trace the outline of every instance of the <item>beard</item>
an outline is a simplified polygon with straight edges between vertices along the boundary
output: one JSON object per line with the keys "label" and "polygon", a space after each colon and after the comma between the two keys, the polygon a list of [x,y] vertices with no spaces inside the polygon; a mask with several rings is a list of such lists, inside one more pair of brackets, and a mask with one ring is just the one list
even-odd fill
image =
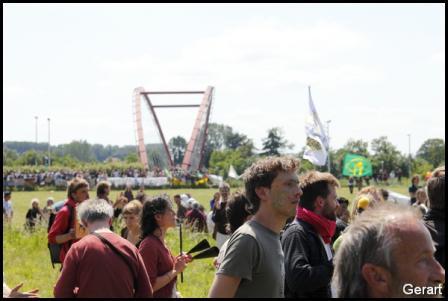
{"label": "beard", "polygon": [[332,208],[327,204],[326,203],[322,211],[322,216],[330,220],[335,221],[336,221],[336,217],[337,217],[336,213],[336,209],[334,208]]}

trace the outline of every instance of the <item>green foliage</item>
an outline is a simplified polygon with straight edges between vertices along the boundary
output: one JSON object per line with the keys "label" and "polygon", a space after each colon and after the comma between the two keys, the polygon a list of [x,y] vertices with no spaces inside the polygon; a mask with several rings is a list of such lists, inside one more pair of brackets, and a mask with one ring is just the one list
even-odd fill
{"label": "green foliage", "polygon": [[236,172],[239,174],[243,173],[245,169],[249,166],[255,161],[256,157],[247,157],[246,155],[247,149],[243,147],[235,150],[229,149],[221,151],[216,151],[212,152],[210,161],[209,165],[209,169],[210,173],[220,175],[227,178],[230,165],[234,166]]}
{"label": "green foliage", "polygon": [[91,145],[84,140],[79,140],[81,141],[73,141],[70,143],[65,145],[64,148],[64,153],[70,155],[75,158],[81,161],[88,162],[90,162],[94,160],[94,155],[92,150]]}
{"label": "green foliage", "polygon": [[39,152],[37,152],[34,150],[29,150],[24,153],[18,158],[17,163],[19,165],[42,165],[44,161],[44,157],[43,153]]}
{"label": "green foliage", "polygon": [[126,157],[125,159],[126,163],[135,163],[139,162],[139,159],[136,153],[129,153]]}
{"label": "green foliage", "polygon": [[379,170],[382,167],[388,171],[395,170],[396,164],[400,159],[400,153],[393,144],[388,141],[386,136],[382,136],[372,140],[371,146],[374,154],[371,160],[373,169]]}
{"label": "green foliage", "polygon": [[428,139],[422,144],[417,153],[417,157],[419,157],[425,160],[431,164],[435,167],[439,166],[445,162],[445,143],[443,139],[439,139]]}
{"label": "green foliage", "polygon": [[6,147],[4,147],[3,150],[3,165],[7,165],[9,166],[14,164],[14,160],[15,162],[17,160],[19,156],[17,152],[14,150],[9,149]]}
{"label": "green foliage", "polygon": [[292,145],[288,145],[288,141],[283,137],[283,134],[280,128],[276,127],[275,127],[268,130],[268,134],[267,138],[263,139],[263,148],[261,148],[265,151],[263,153],[264,155],[273,156],[279,156],[280,154],[281,149],[286,148],[292,148]]}
{"label": "green foliage", "polygon": [[415,160],[412,160],[412,173],[413,175],[416,174],[424,178],[426,172],[431,171],[434,169],[434,166],[430,163],[424,159],[422,158],[417,157]]}
{"label": "green foliage", "polygon": [[253,148],[253,143],[246,135],[237,133],[233,131],[232,127],[222,124],[210,123],[209,125],[207,139],[205,146],[204,157],[204,166],[209,167],[210,163],[211,156],[213,151],[218,151],[226,149],[232,149],[234,150],[243,146],[245,147],[246,153],[250,153],[252,156]]}
{"label": "green foliage", "polygon": [[174,164],[182,164],[185,153],[187,147],[187,143],[185,139],[185,138],[178,136],[170,139],[169,144],[169,148],[171,153],[173,157]]}

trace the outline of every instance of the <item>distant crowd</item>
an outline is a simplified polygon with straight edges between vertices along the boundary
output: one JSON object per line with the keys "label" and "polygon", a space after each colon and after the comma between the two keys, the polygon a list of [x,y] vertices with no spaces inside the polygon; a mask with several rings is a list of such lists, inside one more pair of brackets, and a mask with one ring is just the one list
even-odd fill
{"label": "distant crowd", "polygon": [[188,172],[178,166],[176,166],[169,169],[163,170],[157,167],[155,167],[150,171],[134,168],[135,169],[130,168],[123,170],[116,169],[109,172],[94,170],[90,170],[84,171],[64,169],[53,171],[29,172],[29,173],[17,171],[3,172],[3,189],[7,190],[13,187],[19,190],[27,186],[56,186],[65,187],[67,186],[67,182],[77,177],[84,178],[91,186],[95,186],[101,181],[107,180],[111,177],[116,178],[135,178],[158,177],[164,177],[175,178],[186,183],[190,183],[196,180],[203,175],[199,172]]}

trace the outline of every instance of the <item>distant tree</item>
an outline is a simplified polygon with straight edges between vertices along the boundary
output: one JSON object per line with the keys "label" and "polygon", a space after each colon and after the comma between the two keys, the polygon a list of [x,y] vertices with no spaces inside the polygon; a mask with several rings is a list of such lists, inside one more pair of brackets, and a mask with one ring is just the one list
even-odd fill
{"label": "distant tree", "polygon": [[7,141],[3,142],[3,144],[4,149],[5,147],[9,149],[14,150],[19,154],[23,154],[25,152],[29,150],[41,151],[43,152],[48,150],[48,143],[39,143],[23,141]]}
{"label": "distant tree", "polygon": [[107,158],[110,156],[111,156],[110,149],[107,148],[100,144],[95,144],[91,145],[91,150],[93,154],[94,160],[102,162]]}
{"label": "distant tree", "polygon": [[433,138],[435,139],[427,139],[421,146],[417,152],[417,157],[424,159],[435,167],[437,167],[441,164],[445,162],[445,143],[443,139]]}
{"label": "distant tree", "polygon": [[230,132],[225,132],[224,138],[224,142],[226,147],[232,149],[236,149],[241,146],[245,144],[246,144],[248,139],[246,135],[237,133],[238,132],[233,132],[233,130],[228,131]]}
{"label": "distant tree", "polygon": [[135,163],[139,162],[139,159],[136,153],[134,152],[135,153],[130,153],[126,156],[125,161],[127,163]]}
{"label": "distant tree", "polygon": [[254,151],[255,147],[253,143],[252,139],[247,139],[237,148],[244,157],[248,158],[254,155]]}
{"label": "distant tree", "polygon": [[231,144],[233,144],[235,140],[231,137],[234,130],[229,126],[221,124],[210,123],[208,129],[207,138],[204,149],[203,166],[208,167],[212,152],[214,151],[223,150],[226,146],[226,136],[228,141],[232,141]]}
{"label": "distant tree", "polygon": [[65,145],[64,148],[64,154],[66,154],[70,155],[79,160],[85,162],[91,162],[95,160],[90,144],[86,142],[88,141],[82,140],[78,141],[73,141],[70,143]]}
{"label": "distant tree", "polygon": [[177,136],[172,138],[169,141],[169,148],[171,153],[173,157],[174,164],[182,164],[186,149],[187,145],[186,139],[180,136]]}
{"label": "distant tree", "polygon": [[210,173],[220,175],[226,178],[231,164],[235,169],[238,174],[242,174],[246,168],[250,166],[255,160],[254,156],[250,157],[244,156],[244,150],[240,148],[235,150],[229,149],[218,151],[213,151],[211,156],[209,170]]}
{"label": "distant tree", "polygon": [[270,156],[278,156],[280,155],[280,151],[284,148],[292,148],[292,145],[288,145],[288,141],[283,137],[283,134],[280,128],[276,127],[268,130],[268,134],[267,138],[263,139],[263,146],[262,150],[265,150],[262,154]]}
{"label": "distant tree", "polygon": [[418,157],[413,160],[412,161],[412,175],[416,175],[415,174],[419,175],[423,178],[428,171],[432,171],[434,168],[434,166],[430,163],[424,159],[420,157]]}
{"label": "distant tree", "polygon": [[17,164],[20,165],[43,165],[44,163],[44,155],[42,152],[38,152],[34,150],[29,150],[22,154],[21,154],[17,160]]}
{"label": "distant tree", "polygon": [[4,147],[3,150],[3,165],[8,166],[10,166],[14,164],[15,162],[19,157],[18,153],[14,150]]}
{"label": "distant tree", "polygon": [[396,167],[400,161],[402,155],[401,154],[392,143],[388,141],[386,136],[382,136],[372,140],[371,145],[373,153],[372,162],[373,168],[379,168],[383,167],[389,172],[396,169]]}
{"label": "distant tree", "polygon": [[362,139],[357,140],[353,139],[349,139],[346,144],[342,147],[346,152],[361,155],[367,157],[370,155],[368,149],[368,142],[361,140]]}

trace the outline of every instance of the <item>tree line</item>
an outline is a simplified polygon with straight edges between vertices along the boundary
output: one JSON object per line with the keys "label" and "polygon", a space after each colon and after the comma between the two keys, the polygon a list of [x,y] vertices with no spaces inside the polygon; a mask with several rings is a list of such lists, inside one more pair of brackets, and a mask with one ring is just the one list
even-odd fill
{"label": "tree line", "polygon": [[[262,141],[262,149],[257,149],[254,145],[253,140],[243,134],[236,131],[228,125],[211,123],[208,130],[208,135],[204,150],[203,166],[211,173],[226,177],[230,166],[233,165],[237,173],[241,173],[260,156],[291,154],[302,158],[304,148],[297,154],[290,153],[293,145],[286,140],[281,128],[276,127],[268,130],[266,137]],[[330,149],[331,172],[337,176],[341,174],[343,157],[347,152],[362,155],[370,159],[374,170],[384,169],[390,171],[400,168],[404,177],[409,177],[409,162],[412,174],[422,174],[439,166],[445,162],[445,140],[437,138],[431,138],[424,141],[417,151],[416,156],[411,158],[406,154],[401,153],[384,135],[371,141],[369,150],[369,141],[350,139],[340,149]],[[127,145],[123,146],[111,145],[91,144],[82,140],[50,147],[51,165],[65,166],[74,168],[79,165],[113,162],[121,162],[127,164],[134,164],[139,163],[135,145]],[[12,167],[39,165],[43,166],[48,165],[48,143],[20,142],[3,142],[3,166]],[[168,145],[175,164],[181,164],[187,147],[187,141],[184,137],[178,136],[170,139]],[[167,159],[161,144],[148,144],[146,146],[151,164],[167,165]],[[302,171],[315,168],[309,161],[302,160]],[[327,167],[317,167],[318,170],[326,171]]]}

